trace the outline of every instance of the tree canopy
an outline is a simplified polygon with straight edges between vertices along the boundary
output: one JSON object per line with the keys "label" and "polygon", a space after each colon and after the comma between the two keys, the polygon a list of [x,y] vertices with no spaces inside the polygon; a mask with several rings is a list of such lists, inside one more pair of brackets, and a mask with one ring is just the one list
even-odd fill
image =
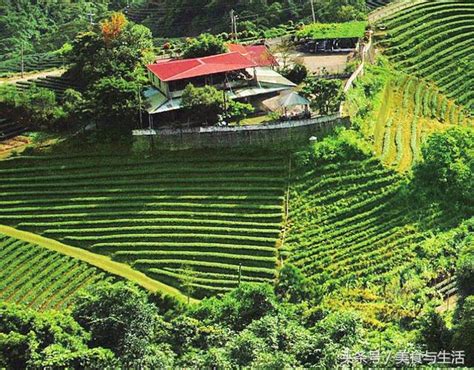
{"label": "tree canopy", "polygon": [[421,149],[422,155],[422,160],[414,169],[415,180],[419,182],[429,193],[439,196],[457,200],[471,202],[474,197],[474,129],[467,127],[454,127],[444,132],[433,133],[427,140]]}
{"label": "tree canopy", "polygon": [[183,53],[183,58],[194,58],[220,54],[227,52],[227,49],[222,40],[213,35],[205,33],[195,38],[188,40]]}

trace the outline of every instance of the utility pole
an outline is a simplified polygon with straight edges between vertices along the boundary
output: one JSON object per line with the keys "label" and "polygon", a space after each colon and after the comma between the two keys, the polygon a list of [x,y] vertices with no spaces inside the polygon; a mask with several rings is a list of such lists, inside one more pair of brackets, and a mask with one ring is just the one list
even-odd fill
{"label": "utility pole", "polygon": [[144,128],[143,127],[142,109],[141,104],[142,106],[141,95],[141,90],[139,86],[138,88],[138,92],[139,110],[139,115],[140,129]]}
{"label": "utility pole", "polygon": [[314,4],[314,0],[310,0],[311,5],[312,15],[313,23],[316,23],[315,11]]}
{"label": "utility pole", "polygon": [[21,76],[23,79],[24,75],[24,43],[22,40],[21,47]]}
{"label": "utility pole", "polygon": [[89,18],[89,21],[92,26],[94,24],[93,20],[93,16],[96,14],[90,12],[86,14]]}
{"label": "utility pole", "polygon": [[238,39],[237,30],[237,19],[239,18],[238,15],[234,15],[234,32],[236,40]]}
{"label": "utility pole", "polygon": [[231,26],[231,37],[235,37],[234,33],[235,27],[235,13],[234,9],[232,9],[230,10]]}
{"label": "utility pole", "polygon": [[235,13],[234,9],[232,9],[230,10],[231,26],[231,35],[233,35],[236,40],[237,38],[237,19],[239,18]]}

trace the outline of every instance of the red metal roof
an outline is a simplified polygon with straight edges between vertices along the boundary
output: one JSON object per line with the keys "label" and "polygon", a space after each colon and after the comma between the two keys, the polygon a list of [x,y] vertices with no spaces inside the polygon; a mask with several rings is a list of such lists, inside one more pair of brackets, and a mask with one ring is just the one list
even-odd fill
{"label": "red metal roof", "polygon": [[252,45],[246,46],[239,44],[229,44],[228,47],[230,52],[238,52],[243,55],[248,59],[254,62],[257,66],[264,67],[278,66],[279,65],[277,61],[273,55],[269,51],[266,46],[262,45]]}
{"label": "red metal roof", "polygon": [[161,61],[146,67],[161,80],[166,82],[214,74],[218,73],[229,72],[258,66],[255,62],[247,58],[239,52],[231,52],[212,56],[199,58],[180,60]]}

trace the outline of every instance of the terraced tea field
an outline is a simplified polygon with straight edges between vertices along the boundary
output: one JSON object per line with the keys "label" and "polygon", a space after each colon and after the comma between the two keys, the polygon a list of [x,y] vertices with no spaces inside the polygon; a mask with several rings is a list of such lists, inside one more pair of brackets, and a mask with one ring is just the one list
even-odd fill
{"label": "terraced tea field", "polygon": [[398,69],[434,82],[448,97],[454,99],[470,111],[474,112],[474,45],[472,41],[474,37],[474,3],[470,1],[439,0],[423,2],[398,12],[382,22],[388,28],[388,38],[381,43],[386,49],[384,53],[388,54]]}
{"label": "terraced tea field", "polygon": [[365,284],[369,282],[386,281],[412,265],[416,259],[416,249],[435,228],[442,229],[451,227],[459,221],[456,215],[420,209],[414,211],[409,204],[403,204],[398,196],[401,177],[395,172],[385,168],[375,159],[360,161],[333,164],[315,168],[297,168],[292,176],[293,180],[290,190],[290,226],[284,246],[284,254],[310,278],[329,291],[352,283]]}
{"label": "terraced tea field", "polygon": [[169,153],[157,159],[143,160],[117,156],[103,157],[25,157],[0,162],[0,218],[2,223],[39,233],[70,245],[86,248],[93,252],[110,255],[115,260],[127,263],[157,280],[176,287],[181,287],[184,272],[192,268],[192,279],[196,297],[226,291],[238,285],[238,271],[241,264],[242,281],[263,282],[273,280],[277,258],[277,245],[282,221],[283,197],[287,174],[287,161],[281,156],[252,156],[193,153],[176,154]]}
{"label": "terraced tea field", "polygon": [[[67,64],[66,60],[58,54],[52,53],[40,53],[36,54],[32,54],[24,56],[24,71],[27,72],[40,71],[49,69],[62,67]],[[20,57],[10,59],[2,58],[0,56],[0,76],[2,76],[21,72],[21,61]]]}
{"label": "terraced tea field", "polygon": [[400,171],[407,171],[419,158],[421,145],[430,133],[445,130],[454,125],[473,125],[472,121],[455,102],[442,95],[434,85],[429,85],[415,77],[409,76],[391,78],[385,87],[382,106],[376,114],[376,121],[373,134],[375,143],[375,151],[384,163]]}
{"label": "terraced tea field", "polygon": [[0,233],[0,300],[5,301],[24,304],[37,310],[58,309],[68,307],[78,291],[98,281],[110,278],[104,273],[86,263],[39,246],[15,239]]}
{"label": "terraced tea field", "polygon": [[366,0],[366,4],[369,9],[376,9],[376,8],[384,6],[391,2],[391,0]]}
{"label": "terraced tea field", "polygon": [[46,76],[44,77],[36,78],[23,81],[20,81],[15,84],[17,90],[24,91],[28,89],[33,85],[37,87],[44,88],[53,91],[59,100],[63,99],[65,91],[70,88],[74,89],[78,89],[74,82],[69,79],[65,77],[59,76]]}

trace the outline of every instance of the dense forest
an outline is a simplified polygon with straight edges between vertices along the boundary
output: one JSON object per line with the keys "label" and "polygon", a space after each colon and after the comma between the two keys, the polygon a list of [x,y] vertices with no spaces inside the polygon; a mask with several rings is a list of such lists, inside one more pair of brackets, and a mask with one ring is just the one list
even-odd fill
{"label": "dense forest", "polygon": [[[297,0],[279,0],[275,1],[261,0],[183,0],[179,1],[167,0],[149,0],[138,6],[132,6],[130,14],[137,17],[153,30],[155,35],[168,36],[179,36],[192,35],[204,32],[220,33],[230,31],[230,13],[233,9],[237,16],[238,26],[240,30],[254,31],[288,22],[311,20],[311,7],[309,1]],[[364,18],[366,7],[364,0],[315,0],[315,11],[317,20],[322,22],[345,21]]]}
{"label": "dense forest", "polygon": [[0,46],[3,57],[10,57],[20,54],[22,46],[26,54],[50,51],[58,49],[66,42],[73,40],[76,34],[81,31],[86,31],[91,19],[99,19],[104,17],[108,10],[124,8],[125,0],[101,0],[97,1],[75,0],[51,0],[41,1],[13,0],[1,0],[0,5]]}
{"label": "dense forest", "polygon": [[[10,58],[20,54],[23,47],[25,54],[40,53],[60,49],[64,43],[72,41],[78,32],[87,30],[89,25],[103,18],[111,11],[122,10],[133,21],[144,24],[151,29],[155,37],[176,37],[194,35],[207,31],[213,33],[230,32],[230,10],[234,9],[238,18],[238,30],[254,31],[292,21],[297,22],[311,18],[311,9],[308,1],[298,0],[280,0],[276,1],[258,0],[181,0],[177,1],[171,0],[102,0],[98,1],[76,0],[49,0],[38,2],[23,0],[1,0],[0,5],[0,43],[3,58]],[[316,15],[319,21],[345,21],[365,17],[366,6],[364,0],[315,0]]]}

